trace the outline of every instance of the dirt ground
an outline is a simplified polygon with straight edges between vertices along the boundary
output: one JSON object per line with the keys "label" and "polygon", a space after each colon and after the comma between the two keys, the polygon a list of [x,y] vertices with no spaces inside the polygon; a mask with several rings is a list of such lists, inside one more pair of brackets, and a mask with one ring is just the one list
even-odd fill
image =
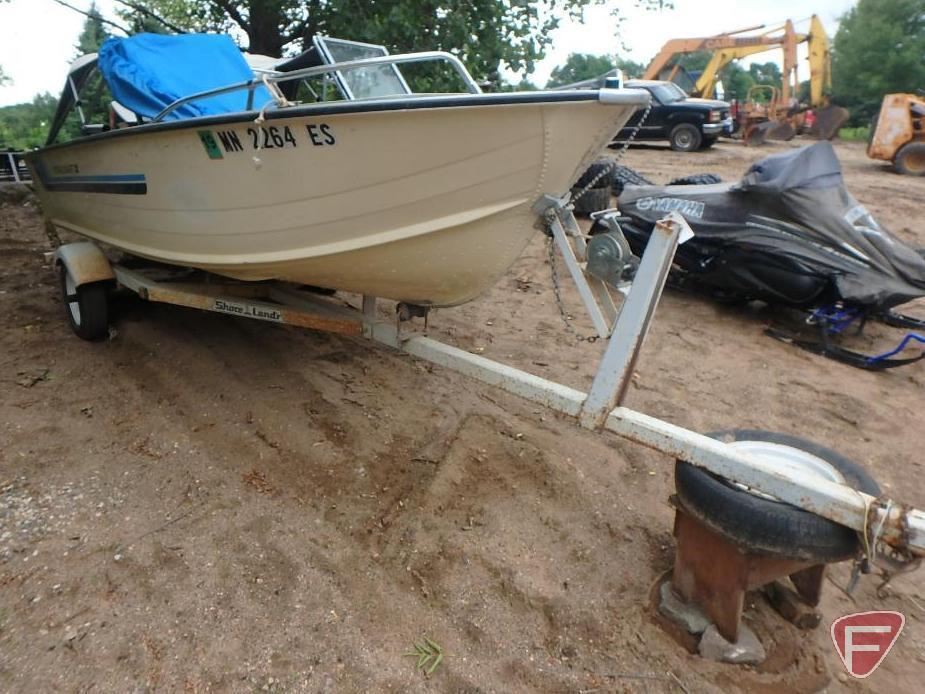
{"label": "dirt ground", "polygon": [[[41,255],[52,247],[34,206],[6,205],[0,212],[0,691],[639,692],[917,691],[925,674],[925,595],[921,573],[895,579],[882,600],[869,576],[850,598],[839,589],[849,581],[848,565],[831,568],[818,630],[800,631],[777,615],[759,593],[750,594],[745,618],[770,653],[759,668],[715,664],[689,652],[652,610],[652,587],[673,562],[672,461],[636,445],[583,431],[570,421],[447,371],[361,341],[132,300],[120,300],[111,340],[90,345],[72,336],[63,316],[56,281]],[[661,301],[628,405],[695,430],[750,426],[797,434],[837,449],[867,466],[885,490],[919,507],[925,506],[923,403],[924,367],[868,374],[765,338],[762,331],[776,316],[765,308],[724,308],[694,296],[668,292]],[[589,384],[601,346],[573,341],[563,330],[540,236],[489,295],[461,308],[436,311],[429,322],[433,336],[580,388]],[[838,144],[850,188],[883,224],[905,239],[925,246],[921,223],[925,180],[901,178],[865,157],[862,145]],[[829,624],[840,615],[870,609],[896,609],[907,615],[906,629],[881,668],[869,680],[849,681],[830,641]],[[701,170],[736,179],[751,161],[790,144],[753,149],[723,143],[709,152],[681,156],[656,146],[631,150],[624,162],[659,182]],[[444,647],[445,660],[428,678],[405,653],[426,635]],[[900,332],[876,327],[857,347],[892,346]],[[578,298],[568,290],[565,299],[578,314]]]}

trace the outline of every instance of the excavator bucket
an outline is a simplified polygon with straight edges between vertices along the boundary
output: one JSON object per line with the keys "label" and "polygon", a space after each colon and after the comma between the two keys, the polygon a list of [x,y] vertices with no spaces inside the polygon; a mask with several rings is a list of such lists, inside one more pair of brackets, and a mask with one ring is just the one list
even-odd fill
{"label": "excavator bucket", "polygon": [[796,135],[796,131],[790,122],[786,120],[782,120],[780,121],[771,121],[771,126],[766,135],[767,139],[783,141],[789,141]]}
{"label": "excavator bucket", "polygon": [[774,140],[790,140],[795,136],[795,132],[791,124],[787,121],[776,121],[768,120],[751,125],[746,129],[743,140],[747,146],[759,146],[769,139]]}
{"label": "excavator bucket", "polygon": [[808,134],[815,139],[826,140],[831,140],[837,135],[839,130],[847,121],[849,117],[849,112],[844,108],[836,106],[829,106],[820,108],[815,110],[815,121]]}

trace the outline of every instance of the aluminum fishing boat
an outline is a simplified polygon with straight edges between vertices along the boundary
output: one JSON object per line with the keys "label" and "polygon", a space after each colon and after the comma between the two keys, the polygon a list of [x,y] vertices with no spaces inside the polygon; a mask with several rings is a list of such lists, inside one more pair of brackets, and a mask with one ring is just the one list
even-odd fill
{"label": "aluminum fishing boat", "polygon": [[[144,34],[125,39],[110,39],[96,56],[85,56],[73,64],[46,147],[27,156],[46,215],[54,225],[143,258],[202,269],[239,280],[279,280],[368,294],[426,306],[455,305],[474,298],[495,282],[523,250],[537,221],[530,208],[543,194],[562,195],[635,110],[647,102],[646,94],[631,90],[483,93],[456,56],[441,52],[389,55],[384,47],[317,36],[310,51],[284,62],[252,58],[249,64],[228,37],[208,35],[162,36]],[[426,62],[447,65],[466,93],[414,93],[400,66],[419,68]],[[109,124],[87,123],[79,94],[91,84],[98,68],[112,96]],[[73,110],[81,120],[79,137],[58,143]]]}

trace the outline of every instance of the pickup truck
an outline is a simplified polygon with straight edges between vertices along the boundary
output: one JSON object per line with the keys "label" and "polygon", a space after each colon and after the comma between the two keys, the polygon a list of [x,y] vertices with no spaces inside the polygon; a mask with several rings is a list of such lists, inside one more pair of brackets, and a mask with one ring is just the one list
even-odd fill
{"label": "pickup truck", "polygon": [[[650,111],[635,137],[635,141],[668,140],[672,150],[687,152],[708,148],[714,144],[720,135],[731,135],[733,131],[733,120],[730,115],[730,104],[723,101],[694,98],[689,98],[680,87],[670,81],[640,80],[629,80],[624,83],[625,88],[646,89],[653,97]],[[628,139],[642,118],[644,110],[638,110],[630,119],[614,140],[614,145]]]}

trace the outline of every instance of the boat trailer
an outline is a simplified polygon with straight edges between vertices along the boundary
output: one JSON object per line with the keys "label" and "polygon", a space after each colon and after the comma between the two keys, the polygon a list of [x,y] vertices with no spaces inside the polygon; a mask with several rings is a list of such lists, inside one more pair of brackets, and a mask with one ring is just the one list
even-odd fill
{"label": "boat trailer", "polygon": [[[110,283],[138,294],[142,299],[365,338],[465,375],[576,419],[580,426],[597,432],[607,431],[703,469],[742,488],[828,519],[857,532],[863,552],[856,565],[870,571],[867,562],[879,547],[905,559],[905,567],[913,568],[925,554],[925,514],[906,505],[864,493],[796,466],[780,466],[721,441],[625,407],[623,402],[678,245],[694,235],[683,218],[675,211],[657,223],[641,259],[633,258],[632,272],[624,273],[627,265],[617,221],[605,215],[600,219],[614,232],[587,237],[579,227],[567,200],[546,196],[535,205],[539,226],[550,236],[605,347],[590,391],[586,393],[402,328],[402,320],[380,321],[376,297],[362,296],[362,307],[353,307],[288,284],[235,282],[198,271],[172,269],[166,266],[110,262],[96,244],[84,242],[62,246],[49,257],[61,271],[64,300],[73,324],[78,288],[87,283]],[[678,544],[672,588],[711,620],[728,643],[737,642],[745,591],[790,575],[802,602],[812,608],[818,604],[825,567],[824,563],[775,556],[732,542],[685,511],[673,496],[676,512],[675,531]],[[619,309],[608,286],[625,295]]]}

